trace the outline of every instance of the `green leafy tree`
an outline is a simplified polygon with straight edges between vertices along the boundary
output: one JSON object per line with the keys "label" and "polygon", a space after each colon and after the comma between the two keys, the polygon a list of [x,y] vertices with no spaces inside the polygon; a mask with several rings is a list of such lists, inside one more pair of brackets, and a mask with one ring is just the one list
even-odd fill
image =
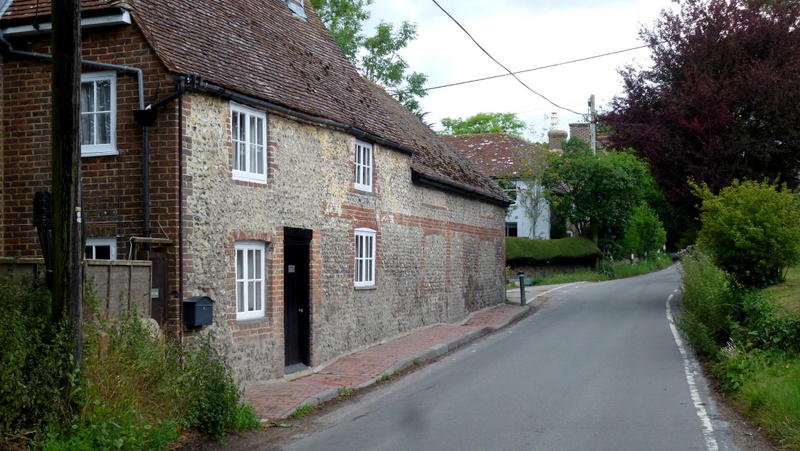
{"label": "green leafy tree", "polygon": [[439,134],[452,135],[472,134],[481,133],[500,133],[504,132],[521,138],[526,128],[525,122],[518,118],[515,113],[479,113],[465,119],[459,118],[442,118],[441,123],[444,128]]}
{"label": "green leafy tree", "polygon": [[633,248],[635,255],[653,257],[662,246],[666,239],[666,232],[664,229],[663,224],[656,212],[646,203],[642,202],[637,208],[634,213],[631,221],[626,231],[622,249],[623,254],[629,250]]}
{"label": "green leafy tree", "polygon": [[730,274],[738,282],[747,287],[761,287],[782,281],[785,269],[800,262],[800,201],[796,194],[765,182],[743,181],[734,181],[732,185],[721,190],[718,195],[714,195],[708,186],[695,187],[699,197],[703,199],[700,218],[702,224],[698,237],[698,244],[708,252],[716,265]]}
{"label": "green leafy tree", "polygon": [[619,247],[623,236],[643,195],[643,189],[649,177],[646,165],[634,156],[626,153],[598,151],[596,155],[586,151],[576,151],[563,154],[554,161],[545,178],[545,187],[552,193],[551,202],[556,213],[570,222],[577,230],[580,235],[591,239],[608,255],[612,255]]}
{"label": "green leafy tree", "polygon": [[417,37],[417,25],[405,20],[396,30],[393,24],[382,21],[375,28],[373,36],[368,36],[363,33],[363,23],[371,17],[367,8],[374,0],[312,0],[312,5],[343,51],[362,75],[383,86],[401,103],[422,120],[427,113],[422,111],[419,99],[427,95],[424,86],[427,81],[427,75],[415,72],[409,73],[409,65],[398,53]]}

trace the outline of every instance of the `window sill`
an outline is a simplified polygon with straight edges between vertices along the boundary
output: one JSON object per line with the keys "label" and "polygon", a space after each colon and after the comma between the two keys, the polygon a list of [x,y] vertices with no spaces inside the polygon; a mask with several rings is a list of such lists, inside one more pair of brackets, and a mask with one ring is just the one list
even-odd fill
{"label": "window sill", "polygon": [[355,286],[354,289],[356,291],[374,291],[378,289],[377,285],[371,285],[369,286]]}
{"label": "window sill", "polygon": [[242,318],[244,319],[237,318],[236,320],[237,324],[242,325],[254,324],[271,322],[271,318],[264,316],[266,317],[250,318]]}

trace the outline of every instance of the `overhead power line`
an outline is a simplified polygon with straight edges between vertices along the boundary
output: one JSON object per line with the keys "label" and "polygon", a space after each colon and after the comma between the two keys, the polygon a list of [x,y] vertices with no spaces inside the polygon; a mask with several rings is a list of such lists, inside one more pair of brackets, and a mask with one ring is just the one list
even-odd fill
{"label": "overhead power line", "polygon": [[427,91],[466,84],[514,75],[565,65],[589,60],[641,49],[649,47],[646,45],[631,48],[592,56],[568,61],[559,63],[552,64],[524,70],[518,71],[511,73],[502,74],[464,81],[446,84],[428,88],[425,88]]}
{"label": "overhead power line", "polygon": [[505,70],[508,74],[515,78],[518,82],[528,90],[546,101],[557,108],[579,115],[583,114],[561,106],[555,103],[543,95],[531,88],[520,79],[510,70],[491,55],[488,51],[484,49],[470,33],[447,11],[435,0],[432,0],[434,4],[448,16],[458,27],[462,29],[481,51],[482,51],[493,61]]}

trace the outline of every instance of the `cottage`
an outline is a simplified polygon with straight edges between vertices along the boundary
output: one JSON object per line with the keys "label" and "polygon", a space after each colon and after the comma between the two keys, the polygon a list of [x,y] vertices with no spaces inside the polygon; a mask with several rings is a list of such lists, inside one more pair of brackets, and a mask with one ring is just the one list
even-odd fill
{"label": "cottage", "polygon": [[[445,141],[478,165],[488,175],[505,184],[506,191],[514,202],[509,208],[506,220],[506,236],[536,239],[550,239],[550,211],[549,204],[542,195],[541,187],[530,174],[530,166],[544,163],[541,159],[548,151],[535,144],[506,133],[483,133],[448,136],[444,136]],[[528,190],[534,190],[538,195],[530,196]]]}
{"label": "cottage", "polygon": [[[350,351],[429,324],[459,320],[473,311],[504,301],[504,213],[510,200],[496,184],[400,105],[380,87],[362,78],[347,60],[310,5],[302,0],[241,0],[233,2],[173,0],[83,0],[82,150],[83,209],[88,259],[147,260],[153,267],[152,298],[148,311],[166,331],[184,339],[206,333],[227,350],[238,382],[258,382],[324,363]],[[34,192],[49,186],[50,123],[49,2],[33,0],[0,1],[0,107],[2,114],[0,133],[0,257],[40,258],[42,254],[31,219]],[[210,325],[185,324],[183,302],[199,296],[213,302]]]}

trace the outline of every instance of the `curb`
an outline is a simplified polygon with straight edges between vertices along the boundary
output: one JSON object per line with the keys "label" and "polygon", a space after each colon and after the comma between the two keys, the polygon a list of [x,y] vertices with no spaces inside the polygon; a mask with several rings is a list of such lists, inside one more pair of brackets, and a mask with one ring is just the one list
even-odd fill
{"label": "curb", "polygon": [[[381,374],[355,386],[354,389],[361,389],[371,386],[387,375],[392,375],[417,364],[434,360],[454,350],[489,334],[504,328],[536,310],[531,305],[525,305],[519,311],[508,315],[502,322],[495,326],[486,326],[467,331],[460,336],[438,344],[410,357],[398,360]],[[296,406],[282,414],[280,418],[286,418],[293,414],[301,406],[306,405],[317,406],[340,397],[340,392],[338,388],[329,388],[305,399]]]}

